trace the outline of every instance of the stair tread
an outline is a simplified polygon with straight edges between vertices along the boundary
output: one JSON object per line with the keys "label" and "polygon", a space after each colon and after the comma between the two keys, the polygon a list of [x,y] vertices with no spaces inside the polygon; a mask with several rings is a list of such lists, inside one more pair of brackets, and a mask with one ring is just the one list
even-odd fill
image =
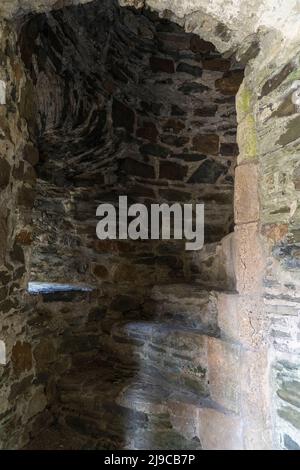
{"label": "stair tread", "polygon": [[121,332],[125,332],[130,338],[130,334],[133,334],[137,332],[143,337],[150,336],[154,332],[176,332],[176,331],[188,334],[192,334],[198,336],[218,336],[215,329],[214,331],[209,327],[203,324],[201,327],[195,328],[189,327],[185,325],[181,325],[169,319],[162,322],[157,320],[149,321],[138,321],[140,320],[132,321],[125,321],[116,323],[112,333]]}
{"label": "stair tread", "polygon": [[[227,415],[232,415],[232,412],[213,400],[209,397],[199,395],[194,392],[183,389],[171,389],[161,375],[154,376],[147,375],[137,371],[126,371],[124,375],[124,369],[119,367],[105,367],[96,362],[88,364],[85,368],[78,370],[71,370],[58,384],[64,403],[68,402],[73,407],[77,404],[82,412],[95,405],[106,404],[109,402],[115,402],[122,407],[127,408],[133,408],[139,411],[147,412],[148,411],[162,413],[167,411],[168,405],[178,403],[186,405],[190,405],[197,408],[208,408],[216,410]],[[81,408],[81,401],[85,405]]]}

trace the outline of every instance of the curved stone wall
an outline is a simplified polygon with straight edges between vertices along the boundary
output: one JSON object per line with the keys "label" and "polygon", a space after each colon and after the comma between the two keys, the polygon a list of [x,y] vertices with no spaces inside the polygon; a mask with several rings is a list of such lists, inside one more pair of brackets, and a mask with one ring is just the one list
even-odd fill
{"label": "curved stone wall", "polygon": [[[243,70],[229,59],[222,58],[212,45],[191,34],[187,34],[178,26],[147,11],[141,13],[127,9],[119,9],[115,2],[95,2],[82,8],[72,8],[34,17],[28,20],[22,30],[20,44],[23,59],[30,73],[37,100],[37,143],[40,153],[40,160],[37,166],[38,182],[34,218],[36,227],[32,263],[32,279],[43,281],[93,281],[90,275],[95,224],[96,207],[100,202],[115,201],[119,195],[126,194],[134,202],[205,202],[205,242],[216,242],[233,230],[233,176],[237,153],[234,96],[243,77]],[[180,268],[185,254],[178,250],[178,262],[174,257],[174,267]],[[156,253],[157,263],[164,263]],[[144,249],[151,253],[146,243]]]}
{"label": "curved stone wall", "polygon": [[[176,368],[180,362],[185,380],[193,376],[192,385],[201,386],[205,395],[209,379],[211,396],[231,411],[224,416],[219,410],[170,401],[164,408],[155,407],[156,411],[163,411],[164,419],[156,422],[170,429],[170,421],[189,441],[195,437],[194,445],[206,448],[299,448],[299,372],[298,229],[298,110],[292,99],[294,82],[299,79],[298,37],[299,23],[296,1],[286,5],[278,1],[228,2],[224,13],[224,2],[147,2],[164,17],[181,24],[187,32],[199,34],[206,40],[210,40],[222,51],[233,51],[247,64],[245,78],[238,97],[238,122],[239,165],[236,172],[235,219],[234,251],[227,240],[215,249],[228,261],[228,251],[235,256],[236,293],[222,293],[218,300],[218,324],[212,324],[214,336],[194,349],[186,342],[190,359],[178,358],[179,351],[172,350],[173,336],[158,350],[163,337],[162,331],[155,331],[152,344],[147,339],[154,329],[143,328],[145,341],[141,341],[141,324],[120,330],[112,327],[109,318],[121,309],[125,318],[130,310],[136,311],[137,305],[125,286],[117,299],[108,289],[101,302],[105,304],[105,310],[97,308],[98,294],[86,321],[81,302],[76,307],[53,303],[53,309],[35,305],[26,295],[32,237],[31,211],[34,200],[35,174],[32,167],[37,164],[38,156],[33,140],[36,136],[36,115],[34,81],[27,80],[16,44],[22,14],[67,6],[69,2],[32,1],[22,2],[5,1],[0,4],[1,15],[17,21],[13,24],[1,22],[1,163],[1,252],[1,393],[1,446],[5,448],[20,448],[28,442],[30,431],[40,432],[42,425],[52,422],[53,413],[47,414],[57,397],[55,390],[59,378],[53,373],[48,387],[47,369],[56,370],[56,358],[62,358],[67,370],[72,365],[65,360],[69,356],[73,335],[78,335],[79,357],[88,345],[89,353],[99,349],[98,336],[91,333],[99,327],[104,340],[102,346],[124,343],[124,350],[136,353],[155,350],[162,362],[171,354],[176,360],[169,362],[168,374],[172,375],[172,366]],[[161,318],[162,309],[167,308],[171,319],[174,304],[181,305],[192,295],[174,287],[171,293],[154,289],[149,304],[145,306],[145,315],[151,315],[154,301],[160,303],[154,318]],[[50,74],[52,90],[60,90],[72,77],[60,82],[55,68],[61,61],[60,54],[52,50],[52,62],[40,50],[39,63],[54,68]],[[115,273],[115,281],[140,279],[139,272],[124,262]],[[72,429],[95,433],[94,421],[82,422],[66,413],[65,418]],[[58,331],[65,331],[71,326],[64,344],[53,344],[50,338],[46,345],[41,336],[41,328],[56,338]],[[204,256],[205,275],[211,280],[216,263],[212,246]],[[96,245],[102,260],[93,259],[100,280],[107,276],[101,243]],[[56,99],[43,102],[51,108],[47,131],[55,123],[63,108],[52,106]],[[119,406],[130,407],[134,393],[142,393],[139,387],[131,391],[133,395],[123,396],[109,409],[120,410]],[[172,254],[163,260],[173,266],[165,272],[166,278],[178,271]],[[54,186],[45,188],[45,201],[53,189],[56,198],[60,180],[59,171]],[[201,349],[202,355],[196,371],[188,368],[189,359],[193,360]],[[60,195],[54,217],[63,209],[63,216],[69,209]],[[123,246],[113,244],[109,248],[109,260],[112,252],[125,255]],[[137,410],[133,415],[138,423],[145,423],[145,416]],[[225,428],[228,439],[225,443],[216,431]],[[214,301],[208,318],[216,320]],[[131,0],[125,3],[140,7],[145,3]],[[193,301],[196,305],[205,298],[198,293]],[[27,65],[31,65],[31,43],[28,52]],[[188,319],[193,321],[194,306],[188,313]],[[118,126],[124,134],[129,123]],[[186,424],[186,415],[197,417]],[[57,326],[56,315],[59,310],[61,324]],[[174,301],[173,290],[178,291],[179,299]],[[89,334],[81,336],[81,325]],[[167,307],[163,307],[161,299],[167,299]],[[46,124],[39,119],[40,130]],[[76,245],[77,240],[71,239],[68,243]],[[103,324],[96,319],[104,315]],[[137,110],[134,106],[133,111],[137,122]],[[60,385],[68,389],[70,383]],[[81,111],[73,106],[74,113]],[[54,14],[51,21],[57,22]],[[120,423],[114,422],[117,430]]]}

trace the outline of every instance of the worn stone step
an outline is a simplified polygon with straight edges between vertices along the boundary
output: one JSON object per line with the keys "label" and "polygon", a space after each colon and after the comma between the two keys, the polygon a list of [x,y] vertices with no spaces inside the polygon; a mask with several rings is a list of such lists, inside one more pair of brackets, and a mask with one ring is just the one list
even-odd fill
{"label": "worn stone step", "polygon": [[153,287],[149,295],[149,301],[145,303],[144,310],[154,320],[166,324],[170,324],[175,327],[185,329],[197,330],[204,333],[218,335],[217,314],[217,293],[213,291],[203,290],[199,284],[189,284],[181,283],[179,284],[167,284],[157,285]]}
{"label": "worn stone step", "polygon": [[[61,405],[58,410],[60,426],[71,429],[80,435],[97,442],[97,448],[163,449],[197,449],[202,448],[196,434],[190,437],[183,434],[172,425],[170,413],[164,404],[171,392],[170,386],[162,381],[162,386],[151,384],[151,377],[125,374],[122,368],[106,368],[98,363],[92,366],[88,364],[85,369],[73,370],[62,379],[58,386]],[[140,403],[136,394],[134,402],[130,406],[124,402],[124,397],[130,386],[146,382],[147,399],[141,394]],[[141,400],[148,403],[143,410],[140,404]]]}
{"label": "worn stone step", "polygon": [[163,378],[175,387],[182,387],[188,390],[193,390],[202,395],[206,395],[208,391],[207,368],[207,344],[208,336],[199,332],[175,328],[171,325],[164,325],[154,322],[124,322],[116,324],[112,329],[110,336],[106,335],[101,338],[103,350],[108,350],[123,364],[127,364],[137,371],[150,376],[161,374]]}
{"label": "worn stone step", "polygon": [[219,242],[211,243],[206,243],[201,250],[191,252],[187,252],[187,262],[191,272],[192,278],[208,288],[220,288],[222,285],[222,289],[228,291],[234,291],[236,287],[236,277],[234,268],[235,246],[235,233],[230,233]]}
{"label": "worn stone step", "polygon": [[197,429],[196,434],[202,447],[208,450],[236,450],[243,449],[242,430],[242,421],[240,416],[208,397],[200,397],[194,393],[188,393],[177,390],[173,391],[162,389],[161,383],[154,384],[150,384],[144,381],[139,381],[127,387],[118,397],[118,403],[124,407],[137,410],[151,415],[169,415],[174,427],[188,434],[193,429]]}

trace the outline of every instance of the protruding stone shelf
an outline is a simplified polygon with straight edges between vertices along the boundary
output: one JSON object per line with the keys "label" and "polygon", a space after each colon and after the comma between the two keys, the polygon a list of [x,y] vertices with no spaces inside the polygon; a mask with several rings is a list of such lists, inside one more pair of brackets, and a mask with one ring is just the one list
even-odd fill
{"label": "protruding stone shelf", "polygon": [[57,302],[61,301],[66,302],[72,302],[76,301],[85,300],[89,294],[89,293],[93,291],[93,287],[85,285],[59,284],[61,283],[32,282],[28,282],[28,290],[29,294],[34,295],[42,295],[44,302]]}

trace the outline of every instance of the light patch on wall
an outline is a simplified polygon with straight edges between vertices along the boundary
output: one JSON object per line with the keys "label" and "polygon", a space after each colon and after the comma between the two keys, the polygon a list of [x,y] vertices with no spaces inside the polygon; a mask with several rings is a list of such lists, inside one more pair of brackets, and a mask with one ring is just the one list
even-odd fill
{"label": "light patch on wall", "polygon": [[90,292],[94,289],[92,287],[83,285],[61,284],[57,283],[35,282],[28,282],[28,292],[31,294],[47,294],[61,292]]}
{"label": "light patch on wall", "polygon": [[5,105],[6,103],[6,83],[2,80],[0,80],[0,105]]}
{"label": "light patch on wall", "polygon": [[6,347],[4,341],[0,340],[0,364],[2,365],[6,365]]}

